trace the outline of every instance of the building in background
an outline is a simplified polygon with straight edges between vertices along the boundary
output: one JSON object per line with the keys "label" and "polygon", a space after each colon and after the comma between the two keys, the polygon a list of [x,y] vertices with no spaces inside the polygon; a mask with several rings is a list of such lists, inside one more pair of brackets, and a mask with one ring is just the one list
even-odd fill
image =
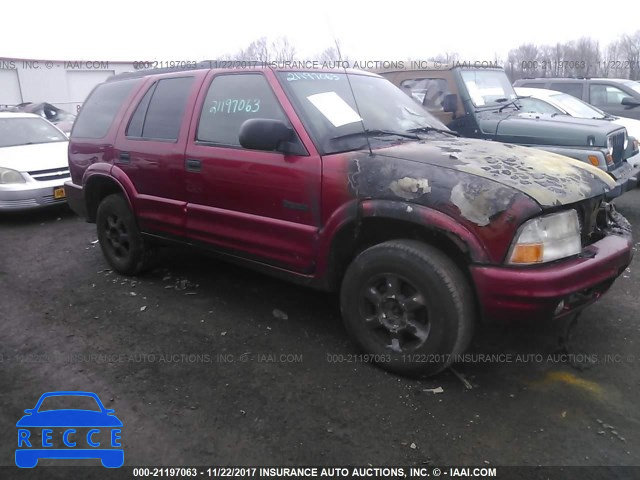
{"label": "building in background", "polygon": [[30,102],[35,103],[46,102],[75,114],[95,85],[99,84],[114,74],[133,71],[139,66],[138,62],[41,60],[29,59],[6,58],[0,57],[0,106],[7,106]]}

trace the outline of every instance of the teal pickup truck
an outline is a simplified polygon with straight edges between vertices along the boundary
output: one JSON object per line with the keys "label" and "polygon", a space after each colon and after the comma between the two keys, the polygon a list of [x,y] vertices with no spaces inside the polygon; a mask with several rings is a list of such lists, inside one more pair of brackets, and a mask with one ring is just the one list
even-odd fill
{"label": "teal pickup truck", "polygon": [[640,168],[634,168],[627,160],[639,158],[638,141],[628,135],[624,127],[606,121],[576,118],[557,114],[528,113],[521,110],[517,95],[504,71],[499,68],[473,68],[465,66],[433,63],[428,68],[417,70],[376,71],[399,87],[451,129],[465,137],[478,138],[538,148],[574,158],[594,165],[609,173],[616,182],[616,188],[609,193],[609,197],[615,197],[637,185],[640,174]]}

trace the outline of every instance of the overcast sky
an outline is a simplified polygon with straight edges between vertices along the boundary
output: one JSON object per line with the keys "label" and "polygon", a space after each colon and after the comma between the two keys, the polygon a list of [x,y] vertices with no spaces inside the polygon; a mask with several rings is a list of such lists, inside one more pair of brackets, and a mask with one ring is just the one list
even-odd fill
{"label": "overcast sky", "polygon": [[234,53],[259,37],[289,37],[301,58],[310,58],[332,45],[334,36],[339,39],[343,54],[354,60],[390,60],[427,57],[447,51],[460,53],[461,60],[474,61],[492,60],[495,53],[504,59],[509,49],[524,43],[551,44],[589,36],[605,45],[624,33],[633,33],[640,29],[640,10],[637,1],[589,2],[546,0],[526,1],[523,8],[513,2],[485,1],[374,1],[322,0],[316,1],[260,0],[206,1],[183,0],[169,2],[132,0],[46,1],[21,0],[3,2],[0,26],[0,57],[10,57],[61,60],[191,60],[214,59],[226,53]]}

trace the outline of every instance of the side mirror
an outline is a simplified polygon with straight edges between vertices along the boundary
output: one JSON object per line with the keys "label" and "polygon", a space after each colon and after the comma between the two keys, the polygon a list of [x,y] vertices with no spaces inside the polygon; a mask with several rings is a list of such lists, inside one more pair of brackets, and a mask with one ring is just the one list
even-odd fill
{"label": "side mirror", "polygon": [[241,146],[248,149],[270,151],[281,151],[285,144],[293,139],[293,129],[287,126],[283,121],[271,119],[254,118],[245,121],[241,126],[239,134],[239,141]]}
{"label": "side mirror", "polygon": [[446,112],[455,113],[457,106],[458,99],[456,94],[448,94],[443,97],[442,103],[443,111]]}
{"label": "side mirror", "polygon": [[627,110],[635,107],[640,106],[640,101],[632,97],[628,96],[621,99],[621,105],[625,105]]}

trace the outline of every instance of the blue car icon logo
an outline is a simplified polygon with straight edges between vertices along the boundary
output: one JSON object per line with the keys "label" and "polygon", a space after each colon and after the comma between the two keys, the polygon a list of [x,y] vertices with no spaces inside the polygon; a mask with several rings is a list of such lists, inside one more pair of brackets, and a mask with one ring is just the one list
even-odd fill
{"label": "blue car icon logo", "polygon": [[45,392],[40,398],[34,408],[25,410],[26,415],[17,422],[18,432],[18,447],[15,452],[15,461],[17,466],[23,468],[34,468],[40,459],[100,459],[105,468],[120,468],[124,462],[124,453],[121,443],[121,431],[123,424],[114,414],[114,410],[105,408],[96,393],[76,391]]}

